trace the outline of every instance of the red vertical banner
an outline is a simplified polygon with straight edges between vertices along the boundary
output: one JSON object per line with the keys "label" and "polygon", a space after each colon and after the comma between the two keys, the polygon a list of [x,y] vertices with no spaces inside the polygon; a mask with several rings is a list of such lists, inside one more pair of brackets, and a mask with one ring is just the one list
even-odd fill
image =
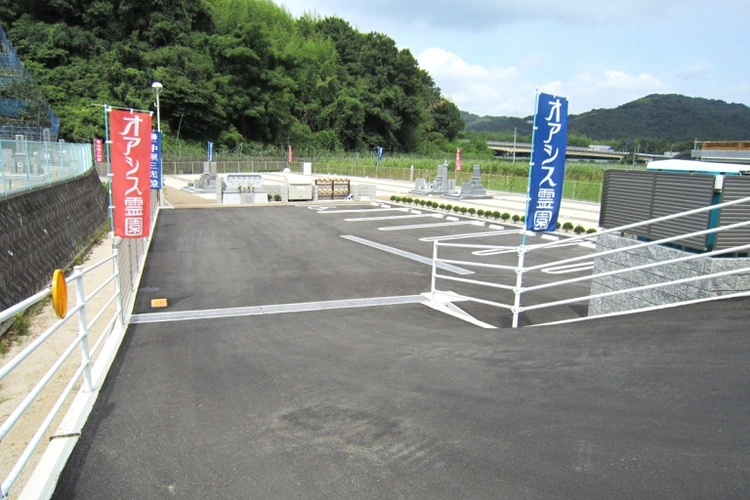
{"label": "red vertical banner", "polygon": [[456,159],[456,171],[461,171],[462,169],[462,163],[461,152],[462,152],[461,148],[457,148]]}
{"label": "red vertical banner", "polygon": [[103,140],[98,138],[94,138],[93,143],[94,147],[95,163],[104,163],[103,145]]}
{"label": "red vertical banner", "polygon": [[150,180],[151,114],[112,109],[110,113],[111,161],[115,235],[124,238],[144,238],[150,235]]}
{"label": "red vertical banner", "polygon": [[290,163],[293,162],[293,152],[292,147],[290,144],[288,147],[288,160]]}

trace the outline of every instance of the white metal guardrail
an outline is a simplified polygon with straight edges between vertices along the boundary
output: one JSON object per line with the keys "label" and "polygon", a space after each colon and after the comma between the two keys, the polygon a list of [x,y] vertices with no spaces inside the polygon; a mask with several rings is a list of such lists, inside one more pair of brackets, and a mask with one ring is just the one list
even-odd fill
{"label": "white metal guardrail", "polygon": [[[78,320],[78,333],[72,342],[18,406],[0,427],[0,440],[4,439],[26,412],[76,349],[80,350],[81,359],[79,367],[69,381],[33,437],[0,487],[0,498],[6,498],[34,451],[40,443],[69,396],[82,378],[83,392],[91,392],[95,389],[92,377],[92,358],[98,351],[116,328],[122,328],[122,306],[118,284],[119,272],[117,268],[118,256],[116,251],[112,256],[88,268],[76,267],[66,282],[75,286],[76,303],[63,318],[55,323],[0,369],[0,381],[2,381],[27,359],[45,342],[56,333],[69,321]],[[83,280],[85,275],[110,262],[115,266],[112,275],[87,296]],[[0,322],[6,321],[30,307],[48,298],[51,294],[51,290],[47,289],[0,313]],[[95,314],[91,321],[86,320],[86,305],[111,283],[115,283],[115,291]],[[90,333],[113,303],[116,304],[115,312],[106,324],[93,347],[88,346]]]}
{"label": "white metal guardrail", "polygon": [[[75,302],[63,317],[55,322],[14,357],[0,368],[0,383],[5,382],[47,343],[61,336],[65,328],[77,332],[74,338],[0,426],[0,442],[4,440],[23,419],[35,419],[28,414],[35,407],[47,412],[32,437],[24,440],[25,448],[8,472],[0,470],[0,500],[8,499],[10,491],[16,492],[23,484],[16,484],[22,473],[29,478],[19,498],[48,498],[52,495],[57,478],[76,443],[88,415],[94,404],[125,333],[135,298],[135,294],[146,258],[149,239],[124,239],[115,242],[112,255],[88,267],[77,266],[65,281],[75,293]],[[0,323],[51,297],[51,287],[0,313]],[[108,265],[112,266],[112,272],[93,285],[93,290],[85,290],[84,281],[88,275]],[[76,350],[80,351],[80,361],[74,373],[66,381],[63,367],[70,364]],[[43,392],[56,398],[53,405],[41,402],[43,391],[54,391],[53,384],[66,384],[60,393]],[[41,448],[45,435],[50,437],[46,449]],[[30,475],[25,468],[37,465]],[[60,421],[58,429],[53,432],[53,423]],[[156,224],[153,216],[152,228]]]}
{"label": "white metal guardrail", "polygon": [[[431,296],[434,305],[440,294],[453,293],[446,290],[438,290],[438,280],[458,282],[474,286],[512,292],[513,303],[487,299],[474,295],[460,294],[458,298],[508,310],[513,314],[512,327],[519,327],[519,317],[523,312],[579,303],[587,303],[593,299],[608,297],[723,277],[750,272],[750,258],[745,267],[718,272],[693,276],[607,292],[579,296],[528,305],[523,305],[523,294],[558,287],[563,287],[600,278],[605,278],[635,271],[657,268],[707,257],[750,252],[750,245],[739,245],[710,252],[691,254],[676,258],[634,266],[622,269],[590,274],[531,286],[524,286],[525,279],[535,272],[548,272],[563,273],[565,269],[587,270],[593,255],[578,256],[530,266],[525,264],[528,255],[576,244],[593,241],[600,235],[624,233],[633,228],[671,220],[703,212],[717,210],[729,206],[750,203],[749,197],[602,231],[593,235],[583,235],[543,244],[508,246],[469,244],[455,241],[511,234],[523,235],[524,230],[495,231],[434,239],[431,287]],[[697,231],[652,241],[642,241],[627,247],[596,252],[596,258],[682,240],[690,237],[708,235],[750,226],[750,220],[744,222]],[[440,267],[446,264],[492,270],[497,274],[504,274],[505,282],[467,278],[439,273]],[[471,250],[474,256],[515,254],[517,259],[514,265],[462,260],[440,257],[448,249]],[[750,294],[749,290],[725,295],[724,297]],[[666,305],[649,307],[650,310],[677,305],[677,302]]]}

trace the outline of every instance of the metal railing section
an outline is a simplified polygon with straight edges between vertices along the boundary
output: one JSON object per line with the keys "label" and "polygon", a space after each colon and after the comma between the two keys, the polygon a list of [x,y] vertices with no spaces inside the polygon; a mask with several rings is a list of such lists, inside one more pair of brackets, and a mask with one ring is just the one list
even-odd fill
{"label": "metal railing section", "polygon": [[0,195],[4,197],[9,195],[50,185],[54,183],[68,180],[85,175],[94,167],[91,144],[78,144],[59,142],[40,142],[21,140],[0,140]]}
{"label": "metal railing section", "polygon": [[[40,394],[54,381],[63,376],[59,372],[76,350],[80,351],[80,364],[61,392],[25,448],[0,486],[0,499],[6,499],[25,467],[32,465],[32,456],[66,405],[75,406],[79,398],[85,402],[74,409],[81,414],[89,412],[101,387],[130,317],[140,276],[144,265],[150,239],[121,239],[113,242],[112,255],[88,267],[76,266],[66,282],[75,292],[75,303],[67,312],[65,316],[54,323],[0,369],[0,383],[4,380],[56,334],[60,336],[62,327],[75,328],[78,334],[0,427],[0,442],[7,436],[38,400]],[[0,323],[8,320],[50,297],[52,289],[48,288],[0,313]],[[105,265],[112,265],[112,272],[90,291],[84,288],[84,277]],[[44,489],[48,486],[35,485],[33,475],[25,487]],[[78,438],[78,429],[61,436]],[[71,395],[80,386],[74,402],[69,401]],[[52,435],[47,451],[59,436]],[[63,425],[75,410],[71,409],[63,420]],[[74,444],[70,444],[65,453],[70,453]],[[91,304],[95,298],[97,302],[96,311]],[[152,231],[155,226],[156,217],[152,217]],[[76,421],[81,415],[73,415],[71,420]],[[90,320],[87,316],[87,312],[93,315]],[[42,482],[53,480],[45,477]],[[159,212],[155,206],[154,215]],[[92,347],[89,340],[95,340]]]}
{"label": "metal railing section", "polygon": [[[85,391],[91,392],[93,388],[91,376],[92,358],[114,329],[123,325],[123,307],[119,293],[113,293],[96,313],[93,319],[89,322],[86,316],[87,304],[120,276],[117,268],[118,256],[116,249],[112,256],[88,268],[76,266],[72,274],[66,279],[66,283],[71,284],[75,287],[76,303],[63,318],[57,321],[4,366],[0,370],[0,382],[4,379],[44,343],[70,321],[78,320],[78,335],[0,427],[0,442],[10,432],[76,349],[80,349],[81,357],[80,366],[55,403],[45,419],[0,487],[0,498],[7,498],[7,493],[13,486],[36,448],[46,433],[68,397],[81,379]],[[83,278],[87,274],[106,263],[113,263],[113,274],[91,293],[86,295]],[[0,323],[7,320],[49,297],[51,293],[50,289],[46,289],[23,302],[0,313]],[[94,346],[90,349],[89,342],[90,333],[113,303],[116,303],[115,312],[103,328]]]}
{"label": "metal railing section", "polygon": [[[708,257],[750,252],[750,244],[738,245],[728,248],[678,257],[610,271],[596,273],[530,286],[524,286],[524,281],[531,273],[578,267],[582,270],[591,261],[592,255],[572,257],[530,266],[525,264],[528,255],[593,241],[601,235],[625,233],[633,228],[667,221],[707,211],[711,211],[734,205],[750,203],[749,197],[605,230],[592,235],[588,234],[540,244],[508,246],[455,243],[460,240],[503,235],[524,235],[524,229],[495,231],[438,238],[433,239],[433,259],[431,283],[431,299],[434,306],[438,296],[450,292],[437,287],[438,280],[457,282],[480,287],[510,291],[513,295],[513,303],[508,303],[462,294],[458,298],[509,310],[513,313],[512,327],[518,327],[520,314],[524,312],[578,303],[587,303],[592,299],[608,297],[706,280],[750,272],[750,258],[745,266],[730,270],[663,281],[647,285],[532,304],[523,306],[524,294],[557,287],[563,287],[600,278],[605,278],[635,271],[651,269]],[[718,233],[750,226],[750,220],[743,222],[696,231],[651,241],[639,241],[632,245],[621,248],[597,251],[595,257],[601,257],[669,243],[692,237]],[[479,268],[514,274],[506,283],[477,279],[471,279],[439,273],[440,266],[445,264]],[[440,257],[441,250],[458,249],[470,250],[475,257],[508,254],[515,254],[517,258],[514,265],[497,264]],[[675,302],[662,306],[651,306],[649,310],[673,306],[681,302]],[[727,296],[744,295],[738,293]],[[743,294],[750,294],[749,290]]]}

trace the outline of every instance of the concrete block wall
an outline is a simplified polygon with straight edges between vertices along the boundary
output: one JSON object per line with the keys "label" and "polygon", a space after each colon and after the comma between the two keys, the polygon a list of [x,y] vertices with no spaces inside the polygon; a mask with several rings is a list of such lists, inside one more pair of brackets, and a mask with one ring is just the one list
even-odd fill
{"label": "concrete block wall", "polygon": [[0,199],[0,310],[6,309],[43,289],[50,282],[53,270],[67,266],[75,255],[82,250],[93,234],[99,230],[108,218],[108,198],[96,171],[92,169],[88,176]]}
{"label": "concrete block wall", "polygon": [[350,186],[350,190],[355,201],[376,201],[376,186],[372,184],[353,184]]}
{"label": "concrete block wall", "polygon": [[[746,273],[718,278],[699,280],[683,284],[669,285],[654,289],[632,292],[590,300],[589,316],[712,297],[750,290],[750,258],[722,258],[700,257],[690,261],[665,265],[642,270],[636,270],[593,280],[591,293],[596,294],[660,283],[737,269],[747,269]],[[605,256],[596,256],[594,262],[594,274],[618,270],[627,269],[655,262],[661,262],[694,254],[658,245],[627,251]],[[635,239],[607,234],[597,236],[597,253],[608,250],[631,247],[640,243]]]}

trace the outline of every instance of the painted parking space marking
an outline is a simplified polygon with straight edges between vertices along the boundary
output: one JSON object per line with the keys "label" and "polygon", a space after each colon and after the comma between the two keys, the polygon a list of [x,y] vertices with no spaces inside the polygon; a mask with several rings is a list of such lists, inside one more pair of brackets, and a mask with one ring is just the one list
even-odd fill
{"label": "painted parking space marking", "polygon": [[328,210],[318,212],[321,214],[341,214],[352,213],[375,212],[388,212],[390,211],[407,212],[410,210],[406,208],[365,208],[363,209],[358,209]]}
{"label": "painted parking space marking", "polygon": [[594,264],[593,260],[588,262],[584,262],[566,265],[547,268],[542,269],[542,272],[550,274],[567,274],[579,272],[583,272],[593,270]]}
{"label": "painted parking space marking", "polygon": [[417,224],[383,227],[378,228],[378,230],[383,231],[411,230],[414,229],[424,229],[440,227],[444,227],[466,225],[474,224],[469,221],[459,221],[457,222],[441,222],[433,223]]}
{"label": "painted parking space marking", "polygon": [[[433,259],[425,257],[390,246],[385,245],[351,235],[341,235],[341,237],[349,241],[361,244],[415,261],[426,265],[433,266]],[[438,262],[437,267],[443,270],[457,274],[462,275],[474,274],[474,272],[469,270],[448,264]]]}
{"label": "painted parking space marking", "polygon": [[438,214],[410,214],[408,215],[380,216],[378,217],[367,217],[355,218],[343,219],[347,222],[376,221],[387,220],[394,220],[416,218],[443,218]]}

